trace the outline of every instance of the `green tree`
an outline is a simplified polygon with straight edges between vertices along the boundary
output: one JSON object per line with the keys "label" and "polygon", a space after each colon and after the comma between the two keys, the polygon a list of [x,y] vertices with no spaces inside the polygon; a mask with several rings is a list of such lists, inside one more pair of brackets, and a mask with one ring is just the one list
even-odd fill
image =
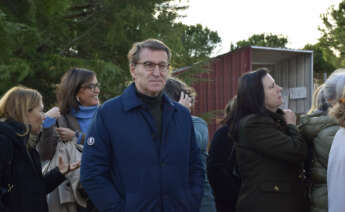
{"label": "green tree", "polygon": [[328,76],[329,75],[335,70],[335,66],[330,61],[334,60],[335,59],[335,55],[329,49],[329,48],[323,46],[319,43],[313,45],[309,44],[305,45],[304,49],[313,51],[313,63],[314,77],[322,81],[323,79],[323,75],[325,72]]}
{"label": "green tree", "polygon": [[328,48],[332,53],[338,57],[332,58],[331,57],[332,61],[328,61],[336,67],[343,67],[345,64],[345,1],[339,2],[338,9],[333,6],[330,7],[325,14],[321,14],[321,18],[323,22],[323,26],[318,29],[323,33],[319,41],[322,46],[327,46],[327,50]]}
{"label": "green tree", "polygon": [[282,35],[276,35],[269,33],[270,34],[263,33],[261,34],[255,34],[248,38],[248,40],[242,40],[237,42],[236,45],[232,44],[231,43],[230,50],[232,51],[242,47],[245,47],[253,45],[254,46],[274,47],[286,48],[286,44],[288,43],[288,38]]}
{"label": "green tree", "polygon": [[105,100],[121,93],[123,89],[131,79],[128,69],[127,53],[133,43],[149,38],[157,38],[168,44],[171,48],[173,53],[172,67],[179,67],[192,64],[207,57],[220,41],[217,33],[199,25],[189,26],[176,22],[180,11],[187,7],[176,4],[171,0],[131,0],[127,1],[117,0],[101,0],[97,1],[89,0],[2,0],[0,4],[0,44],[2,48],[0,55],[0,78],[3,82],[0,86],[0,93],[5,92],[9,87],[19,84],[38,89],[43,95],[47,106],[51,106],[55,101],[55,88],[63,73],[71,67],[76,66],[88,68],[95,71],[99,80],[102,84],[101,99]]}

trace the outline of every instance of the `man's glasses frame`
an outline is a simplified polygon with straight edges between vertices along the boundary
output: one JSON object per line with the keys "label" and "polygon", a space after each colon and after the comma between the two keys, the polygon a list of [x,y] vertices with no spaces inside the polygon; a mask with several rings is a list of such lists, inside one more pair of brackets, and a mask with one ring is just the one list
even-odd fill
{"label": "man's glasses frame", "polygon": [[159,70],[162,73],[167,73],[169,69],[170,66],[171,65],[163,62],[161,63],[155,63],[148,61],[145,62],[139,62],[135,63],[135,65],[140,64],[138,65],[143,65],[144,69],[147,71],[148,71],[152,72],[156,67],[157,65]]}

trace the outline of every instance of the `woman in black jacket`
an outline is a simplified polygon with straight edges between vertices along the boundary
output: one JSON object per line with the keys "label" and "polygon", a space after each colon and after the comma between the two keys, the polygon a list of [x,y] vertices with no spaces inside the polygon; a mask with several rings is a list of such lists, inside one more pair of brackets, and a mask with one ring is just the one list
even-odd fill
{"label": "woman in black jacket", "polygon": [[12,87],[0,100],[0,189],[0,211],[21,212],[48,212],[46,200],[46,194],[53,190],[57,186],[65,179],[64,175],[70,171],[76,169],[81,164],[77,163],[66,165],[60,157],[59,166],[55,169],[43,176],[41,170],[40,159],[38,153],[35,149],[37,138],[40,132],[42,123],[44,119],[42,97],[38,91],[32,89],[21,87]]}
{"label": "woman in black jacket", "polygon": [[240,183],[236,178],[232,178],[232,169],[229,159],[230,159],[234,141],[228,134],[229,130],[229,126],[233,117],[232,112],[234,107],[236,103],[236,96],[231,99],[224,109],[224,118],[221,123],[222,125],[215,133],[211,142],[209,153],[207,160],[207,175],[215,197],[216,206],[217,212],[234,212],[236,204]]}
{"label": "woman in black jacket", "polygon": [[296,129],[296,115],[290,110],[282,110],[278,108],[282,105],[282,88],[276,84],[274,80],[266,69],[260,69],[256,71],[247,73],[240,78],[237,96],[237,105],[234,112],[235,116],[229,127],[231,135],[235,138],[236,144],[236,160],[241,180],[241,186],[237,202],[236,212],[277,212],[303,212],[308,211],[305,188],[303,182],[303,163],[307,156],[307,146]]}

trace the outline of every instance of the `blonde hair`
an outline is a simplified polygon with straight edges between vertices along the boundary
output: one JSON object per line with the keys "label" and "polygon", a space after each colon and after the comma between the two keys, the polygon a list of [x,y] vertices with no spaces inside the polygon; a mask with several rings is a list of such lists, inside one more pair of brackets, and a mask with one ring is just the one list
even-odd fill
{"label": "blonde hair", "polygon": [[[36,90],[20,86],[15,86],[10,89],[1,97],[0,102],[0,118],[7,119],[12,119],[18,122],[20,122],[28,126],[28,123],[27,116],[29,112],[42,103],[42,97],[40,93]],[[27,127],[25,134],[28,134],[29,128]]]}
{"label": "blonde hair", "polygon": [[331,116],[335,118],[338,122],[341,127],[345,128],[345,88],[344,86],[342,97],[338,99],[337,103],[330,109],[329,114]]}
{"label": "blonde hair", "polygon": [[323,90],[325,86],[325,84],[322,84],[314,90],[312,97],[312,104],[310,109],[307,113],[307,114],[311,114],[316,111],[319,110],[327,110],[327,105],[328,105],[323,93]]}

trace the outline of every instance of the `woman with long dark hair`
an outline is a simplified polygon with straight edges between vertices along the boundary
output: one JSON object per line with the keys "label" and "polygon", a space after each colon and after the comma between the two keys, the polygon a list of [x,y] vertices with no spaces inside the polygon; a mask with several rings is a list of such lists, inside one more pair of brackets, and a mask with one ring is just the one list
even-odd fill
{"label": "woman with long dark hair", "polygon": [[303,212],[307,211],[307,203],[303,181],[303,163],[307,156],[307,146],[296,129],[296,115],[290,110],[282,110],[278,108],[283,104],[282,95],[282,88],[276,84],[272,77],[266,70],[262,68],[255,71],[247,73],[240,78],[237,95],[237,105],[234,109],[234,116],[229,128],[229,134],[231,134],[236,142],[236,161],[239,173],[241,177],[241,186],[237,202],[236,212],[271,212]]}

